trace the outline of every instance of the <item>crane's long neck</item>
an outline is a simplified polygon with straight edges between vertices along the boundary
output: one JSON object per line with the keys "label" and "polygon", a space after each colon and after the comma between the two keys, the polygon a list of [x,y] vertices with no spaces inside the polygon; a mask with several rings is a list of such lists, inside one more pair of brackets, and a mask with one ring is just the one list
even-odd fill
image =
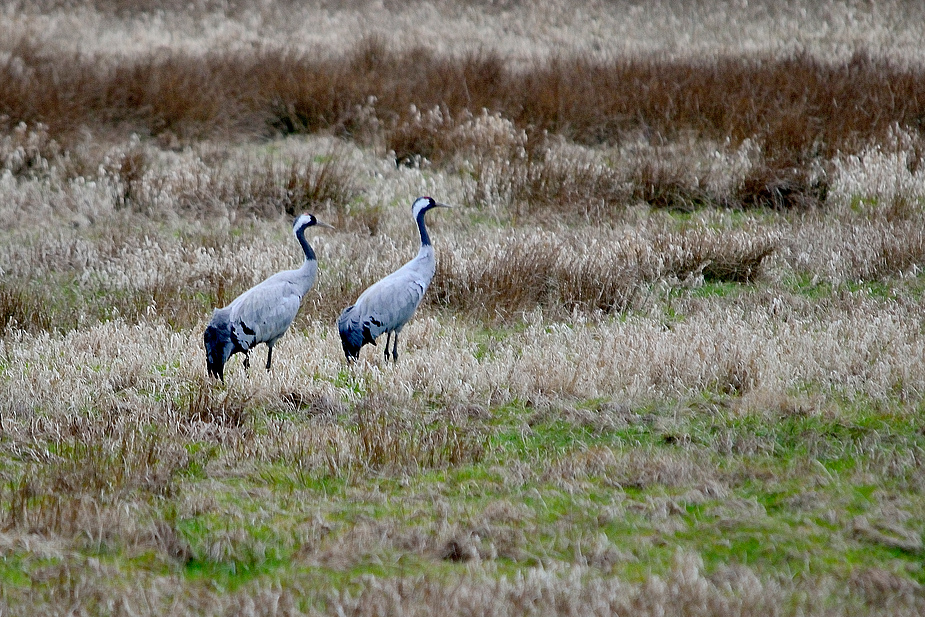
{"label": "crane's long neck", "polygon": [[301,246],[305,255],[305,259],[306,263],[316,261],[316,256],[314,251],[305,237],[305,232],[308,227],[302,227],[297,231],[295,235]]}
{"label": "crane's long neck", "polygon": [[418,213],[416,221],[419,228],[421,239],[422,248],[431,246],[430,239],[426,227],[424,218],[426,210],[422,210]]}
{"label": "crane's long neck", "polygon": [[421,246],[415,260],[418,264],[418,268],[422,270],[426,279],[424,286],[428,285],[435,271],[435,260],[434,249],[431,243],[426,227],[424,218],[425,212],[421,210],[416,217],[421,237]]}
{"label": "crane's long neck", "polygon": [[301,287],[303,294],[309,290],[314,284],[317,275],[318,267],[316,256],[314,251],[305,237],[307,226],[298,230],[295,234],[302,248],[305,255],[305,259],[301,267],[294,271],[295,277],[294,282]]}

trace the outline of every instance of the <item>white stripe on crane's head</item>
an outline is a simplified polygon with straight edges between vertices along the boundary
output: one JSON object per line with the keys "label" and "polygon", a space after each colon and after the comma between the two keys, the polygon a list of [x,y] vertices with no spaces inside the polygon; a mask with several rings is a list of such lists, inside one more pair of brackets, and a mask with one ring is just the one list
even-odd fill
{"label": "white stripe on crane's head", "polygon": [[303,214],[296,218],[293,224],[293,229],[296,233],[299,229],[310,226],[315,225],[317,221],[313,215],[307,213],[303,213]]}
{"label": "white stripe on crane's head", "polygon": [[414,218],[417,218],[421,212],[433,207],[434,201],[431,197],[419,197],[413,202],[412,209],[412,214]]}

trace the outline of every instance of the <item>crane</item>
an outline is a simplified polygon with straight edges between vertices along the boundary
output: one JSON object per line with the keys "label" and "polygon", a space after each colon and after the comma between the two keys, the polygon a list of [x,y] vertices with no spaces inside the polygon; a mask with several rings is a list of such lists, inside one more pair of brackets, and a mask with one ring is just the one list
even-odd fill
{"label": "crane", "polygon": [[421,301],[435,272],[435,256],[425,224],[425,213],[434,208],[440,207],[447,208],[452,207],[425,196],[417,198],[412,205],[411,212],[420,232],[421,246],[417,256],[397,270],[372,285],[361,294],[356,303],[344,309],[338,319],[338,327],[344,352],[348,361],[356,361],[363,346],[369,343],[376,346],[376,339],[383,333],[387,334],[384,356],[389,361],[389,343],[393,334],[392,360],[397,362],[397,351],[398,335],[414,313]]}
{"label": "crane", "polygon": [[317,277],[318,266],[315,253],[305,237],[305,231],[310,227],[315,226],[333,229],[331,225],[318,221],[313,215],[305,213],[296,218],[293,225],[293,233],[303,249],[305,260],[299,269],[278,272],[240,295],[226,307],[214,309],[212,316],[203,336],[209,375],[224,381],[224,365],[234,353],[244,353],[244,368],[249,369],[249,353],[258,343],[265,343],[268,347],[266,369],[270,370],[274,345],[286,332],[299,310],[302,298],[313,285]]}

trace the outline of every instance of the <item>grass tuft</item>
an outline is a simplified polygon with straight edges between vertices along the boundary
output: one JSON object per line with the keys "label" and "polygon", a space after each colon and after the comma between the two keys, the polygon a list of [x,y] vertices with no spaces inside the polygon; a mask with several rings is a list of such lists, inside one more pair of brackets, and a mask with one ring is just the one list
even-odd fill
{"label": "grass tuft", "polygon": [[51,329],[52,325],[51,317],[45,308],[46,302],[45,298],[37,297],[24,285],[11,285],[3,280],[0,284],[0,336],[4,336],[12,329],[21,329],[32,332]]}
{"label": "grass tuft", "polygon": [[426,469],[442,469],[461,466],[480,462],[488,453],[489,443],[487,435],[473,426],[455,426],[448,424],[429,426],[419,421],[404,420],[373,409],[368,405],[357,412],[357,450],[355,454],[360,465],[366,468],[379,471],[388,470],[420,471]]}
{"label": "grass tuft", "polygon": [[752,166],[747,175],[735,189],[734,194],[736,202],[745,208],[768,208],[776,210],[805,210],[823,206],[826,200],[828,188],[824,177],[813,177],[812,173],[804,167],[778,168],[768,164]]}
{"label": "grass tuft", "polygon": [[678,167],[647,158],[637,166],[632,175],[632,199],[644,202],[653,208],[686,212],[697,210],[711,205],[717,201],[708,193],[686,179]]}
{"label": "grass tuft", "polygon": [[250,396],[225,388],[205,377],[201,377],[191,385],[190,389],[179,403],[179,411],[182,417],[189,422],[199,422],[233,428],[238,428],[246,425],[249,420],[249,410]]}

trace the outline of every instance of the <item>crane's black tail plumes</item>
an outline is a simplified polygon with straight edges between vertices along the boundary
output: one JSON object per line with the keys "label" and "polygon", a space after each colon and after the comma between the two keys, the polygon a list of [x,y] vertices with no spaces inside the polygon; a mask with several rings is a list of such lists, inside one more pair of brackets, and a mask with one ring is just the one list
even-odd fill
{"label": "crane's black tail plumes", "polygon": [[216,310],[204,333],[203,338],[206,355],[208,372],[210,376],[224,381],[223,371],[224,366],[231,354],[234,347],[231,337],[230,322],[227,315],[220,310]]}
{"label": "crane's black tail plumes", "polygon": [[366,344],[376,345],[375,340],[371,335],[368,325],[361,324],[360,317],[355,310],[355,305],[351,305],[344,310],[338,319],[338,327],[345,356],[348,361],[357,361],[361,348]]}

